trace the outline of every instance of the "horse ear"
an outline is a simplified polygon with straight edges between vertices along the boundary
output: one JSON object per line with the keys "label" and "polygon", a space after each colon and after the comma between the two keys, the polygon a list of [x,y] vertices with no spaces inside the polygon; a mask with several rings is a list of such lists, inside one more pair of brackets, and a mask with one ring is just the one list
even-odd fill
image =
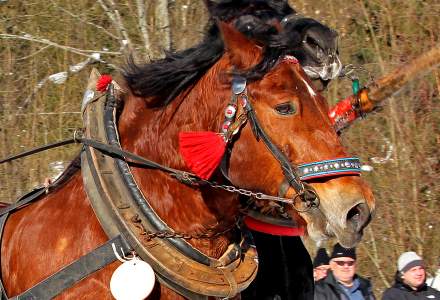
{"label": "horse ear", "polygon": [[258,46],[251,40],[237,30],[231,25],[224,22],[219,22],[219,27],[222,34],[226,52],[229,56],[232,64],[239,69],[245,69],[249,68],[257,63],[261,59],[262,51],[261,47]]}

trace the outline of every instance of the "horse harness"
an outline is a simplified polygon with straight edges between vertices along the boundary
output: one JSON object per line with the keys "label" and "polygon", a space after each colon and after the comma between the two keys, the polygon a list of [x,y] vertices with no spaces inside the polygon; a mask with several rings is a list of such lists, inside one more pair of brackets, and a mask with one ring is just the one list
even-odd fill
{"label": "horse harness", "polygon": [[[155,163],[121,149],[116,124],[116,106],[117,98],[113,84],[109,87],[105,97],[93,90],[99,75],[95,69],[91,76],[83,103],[84,119],[84,137],[75,136],[73,141],[59,143],[54,146],[62,145],[72,142],[80,142],[84,144],[80,157],[81,165],[66,170],[81,169],[86,192],[99,221],[109,238],[108,242],[77,260],[18,296],[8,298],[0,281],[4,299],[46,299],[52,298],[94,272],[116,260],[112,245],[126,254],[133,251],[152,266],[159,281],[189,299],[205,299],[209,296],[230,298],[246,288],[256,276],[258,261],[256,249],[252,244],[251,237],[244,226],[235,224],[228,231],[238,227],[242,236],[241,241],[231,244],[223,256],[218,259],[210,258],[192,246],[185,240],[195,236],[175,232],[156,214],[138,187],[130,170],[128,161],[133,161],[149,168],[157,168],[170,173],[182,182],[189,184],[205,184],[262,199],[282,202],[294,206],[295,200],[300,200],[307,209],[317,208],[319,204],[318,195],[308,186],[303,183],[303,179],[342,174],[359,174],[360,165],[357,158],[342,158],[297,166],[293,166],[286,157],[273,143],[260,125],[246,93],[246,79],[235,76],[232,84],[233,98],[232,104],[236,105],[239,98],[245,117],[231,120],[235,125],[235,133],[231,132],[230,139],[248,119],[256,138],[261,139],[280,164],[285,176],[285,182],[281,185],[278,197],[265,195],[214,183],[198,178],[191,173],[174,170]],[[69,178],[64,174],[49,187],[36,189],[15,203],[0,211],[0,235],[9,213],[41,198],[50,188],[59,186]],[[283,198],[287,187],[294,187],[297,194],[294,200]],[[227,170],[222,167],[222,172],[227,174]],[[258,218],[255,213],[249,217]],[[201,236],[207,238],[213,236]]]}

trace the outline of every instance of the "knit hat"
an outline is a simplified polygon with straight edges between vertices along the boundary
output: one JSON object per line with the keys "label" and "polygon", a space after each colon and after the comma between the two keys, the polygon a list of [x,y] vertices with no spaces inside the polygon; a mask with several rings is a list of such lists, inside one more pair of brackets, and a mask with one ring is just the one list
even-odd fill
{"label": "knit hat", "polygon": [[319,248],[315,257],[313,261],[313,266],[314,268],[318,267],[322,265],[328,265],[330,259],[325,248]]}
{"label": "knit hat", "polygon": [[405,252],[401,254],[398,260],[397,267],[398,265],[398,271],[403,272],[405,272],[412,268],[416,266],[424,266],[425,265],[423,259],[414,252],[410,251],[411,252]]}
{"label": "knit hat", "polygon": [[343,247],[338,243],[334,245],[333,251],[331,255],[331,259],[332,259],[340,257],[349,257],[355,260],[356,260],[356,253],[355,248],[345,248]]}

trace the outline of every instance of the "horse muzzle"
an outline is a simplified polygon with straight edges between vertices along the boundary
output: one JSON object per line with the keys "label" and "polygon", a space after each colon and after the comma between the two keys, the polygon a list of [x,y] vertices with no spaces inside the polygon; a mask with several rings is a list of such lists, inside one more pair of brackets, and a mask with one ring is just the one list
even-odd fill
{"label": "horse muzzle", "polygon": [[339,224],[333,225],[330,222],[327,229],[335,235],[341,245],[347,248],[351,248],[355,246],[361,239],[363,235],[363,229],[368,225],[371,220],[371,213],[366,203],[361,202],[355,205],[344,214],[345,218],[343,226],[339,226]]}
{"label": "horse muzzle", "polygon": [[371,192],[362,179],[357,176],[342,176],[337,178],[333,177],[328,180],[319,179],[313,180],[309,183],[315,190],[319,196],[320,200],[319,206],[300,213],[307,223],[307,227],[310,237],[316,241],[320,241],[335,237],[345,247],[353,247],[361,240],[364,228],[368,225],[371,220],[374,207],[374,198]]}

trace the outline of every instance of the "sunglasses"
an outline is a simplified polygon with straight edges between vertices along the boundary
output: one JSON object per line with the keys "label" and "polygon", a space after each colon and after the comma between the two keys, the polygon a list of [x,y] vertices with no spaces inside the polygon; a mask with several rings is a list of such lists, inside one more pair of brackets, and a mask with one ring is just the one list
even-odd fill
{"label": "sunglasses", "polygon": [[346,266],[350,267],[354,265],[355,263],[355,261],[335,261],[337,260],[333,261],[339,266]]}

